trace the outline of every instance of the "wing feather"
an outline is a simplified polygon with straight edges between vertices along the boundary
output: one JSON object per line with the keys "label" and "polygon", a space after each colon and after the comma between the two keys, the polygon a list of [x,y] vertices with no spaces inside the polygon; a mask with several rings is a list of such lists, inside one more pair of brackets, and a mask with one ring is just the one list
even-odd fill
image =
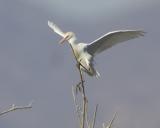
{"label": "wing feather", "polygon": [[63,37],[65,36],[65,34],[57,25],[50,21],[48,21],[48,26],[56,33]]}
{"label": "wing feather", "polygon": [[107,49],[119,43],[132,39],[137,38],[141,36],[145,36],[144,35],[145,32],[140,30],[120,30],[116,31],[110,32],[106,34],[99,38],[87,45],[87,49],[88,53],[92,54],[90,55],[95,55],[102,52]]}

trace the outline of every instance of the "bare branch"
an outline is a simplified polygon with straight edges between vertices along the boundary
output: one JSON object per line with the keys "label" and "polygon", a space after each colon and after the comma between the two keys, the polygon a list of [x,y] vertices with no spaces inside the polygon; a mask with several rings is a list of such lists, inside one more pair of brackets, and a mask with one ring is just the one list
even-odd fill
{"label": "bare branch", "polygon": [[10,112],[17,111],[15,110],[20,110],[31,109],[32,107],[32,102],[27,105],[25,106],[17,106],[13,104],[12,105],[10,108],[1,112],[0,111],[0,116],[4,115]]}
{"label": "bare branch", "polygon": [[86,115],[85,113],[86,117],[84,118],[86,118],[86,122],[87,128],[91,128],[91,126],[88,116],[88,102],[86,102],[86,110],[85,108],[86,113],[85,111]]}
{"label": "bare branch", "polygon": [[114,118],[110,121],[109,125],[105,126],[104,122],[103,124],[103,128],[112,128],[113,123],[117,115],[117,112],[116,112],[113,117]]}
{"label": "bare branch", "polygon": [[70,45],[70,46],[72,50],[72,52],[74,56],[77,63],[77,65],[79,72],[81,82],[82,92],[82,99],[83,97],[82,106],[83,106],[82,109],[82,115],[81,119],[82,125],[81,123],[81,128],[84,128],[85,122],[85,118],[86,110],[85,112],[87,99],[85,93],[84,79],[83,81],[82,71],[80,70],[80,66],[84,67],[85,68],[81,63],[82,62],[79,62],[76,56],[73,48],[71,44]]}
{"label": "bare branch", "polygon": [[[74,86],[72,86],[72,94],[74,102],[74,104],[76,109],[76,113],[77,113],[80,124],[81,125],[82,124],[81,119],[80,112],[81,108],[80,107],[77,103],[75,93],[74,89],[75,90]],[[77,88],[77,87],[76,86],[76,88]],[[77,93],[76,92],[76,94],[77,94]]]}
{"label": "bare branch", "polygon": [[84,128],[85,118],[86,110],[85,112],[86,107],[87,97],[86,99],[85,90],[84,83],[81,70],[80,69],[80,64],[78,70],[79,68],[79,70],[81,81],[82,85],[81,83],[82,89],[82,93],[83,101],[83,105],[82,116],[83,114],[82,119],[82,128]]}

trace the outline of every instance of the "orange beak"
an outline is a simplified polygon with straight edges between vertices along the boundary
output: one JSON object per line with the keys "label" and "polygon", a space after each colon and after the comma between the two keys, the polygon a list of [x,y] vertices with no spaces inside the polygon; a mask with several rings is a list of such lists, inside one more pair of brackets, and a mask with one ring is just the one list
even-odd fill
{"label": "orange beak", "polygon": [[67,36],[63,38],[58,42],[61,44],[62,44],[66,41],[67,41],[68,36]]}

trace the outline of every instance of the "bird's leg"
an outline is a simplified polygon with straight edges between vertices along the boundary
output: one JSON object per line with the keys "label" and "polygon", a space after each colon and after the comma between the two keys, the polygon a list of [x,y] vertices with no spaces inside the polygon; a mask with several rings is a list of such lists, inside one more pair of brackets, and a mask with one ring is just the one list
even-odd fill
{"label": "bird's leg", "polygon": [[81,86],[82,92],[81,90],[83,99],[82,105],[83,103],[82,107],[83,105],[82,110],[82,120],[81,118],[82,122],[81,128],[85,128],[85,121],[86,111],[86,107],[87,99],[85,93],[85,89],[84,82],[81,69],[79,68],[84,65],[81,65],[81,60],[76,62],[78,63],[78,64],[79,74],[80,74]]}
{"label": "bird's leg", "polygon": [[[78,93],[78,91],[82,93],[82,86],[84,85],[82,85],[85,81],[82,79],[76,86],[76,93]],[[80,71],[82,76],[82,74],[83,73],[80,68],[81,64],[79,62],[78,64],[77,62],[76,66]]]}
{"label": "bird's leg", "polygon": [[76,95],[79,91],[81,94],[82,90],[82,88],[81,85],[80,87],[81,83],[80,81],[76,86]]}
{"label": "bird's leg", "polygon": [[[82,93],[82,82],[81,81],[77,84],[76,85],[76,95],[78,92]],[[83,79],[83,84],[85,82]]]}

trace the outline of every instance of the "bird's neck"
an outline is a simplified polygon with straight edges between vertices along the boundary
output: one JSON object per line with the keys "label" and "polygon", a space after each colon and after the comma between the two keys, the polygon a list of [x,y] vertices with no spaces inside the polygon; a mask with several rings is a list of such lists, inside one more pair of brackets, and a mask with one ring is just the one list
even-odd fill
{"label": "bird's neck", "polygon": [[76,37],[74,35],[73,37],[69,39],[69,43],[74,47],[77,43],[76,42]]}
{"label": "bird's neck", "polygon": [[76,37],[75,36],[70,39],[68,41],[72,49],[72,51],[75,57],[78,58],[79,56],[78,50],[77,47],[78,49],[76,41]]}

